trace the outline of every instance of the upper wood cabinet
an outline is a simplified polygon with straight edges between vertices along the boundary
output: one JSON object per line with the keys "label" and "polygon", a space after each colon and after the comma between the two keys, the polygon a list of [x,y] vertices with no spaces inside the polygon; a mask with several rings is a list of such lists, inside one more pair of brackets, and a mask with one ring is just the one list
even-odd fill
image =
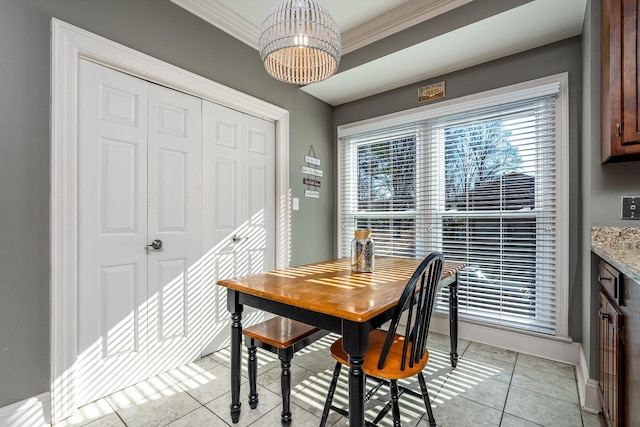
{"label": "upper wood cabinet", "polygon": [[638,90],[639,68],[640,62],[638,37],[639,33],[638,8],[639,0],[601,0],[602,19],[601,23],[602,83],[602,130],[601,147],[602,163],[623,161],[640,160],[640,118],[639,114],[640,94]]}

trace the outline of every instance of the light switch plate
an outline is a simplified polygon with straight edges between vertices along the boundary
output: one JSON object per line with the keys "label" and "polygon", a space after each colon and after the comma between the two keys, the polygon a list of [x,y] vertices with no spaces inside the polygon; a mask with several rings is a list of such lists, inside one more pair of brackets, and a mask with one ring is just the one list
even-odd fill
{"label": "light switch plate", "polygon": [[292,198],[292,208],[294,211],[298,211],[299,209],[299,198],[294,198],[296,197]]}
{"label": "light switch plate", "polygon": [[621,219],[640,219],[640,196],[622,196],[621,207]]}

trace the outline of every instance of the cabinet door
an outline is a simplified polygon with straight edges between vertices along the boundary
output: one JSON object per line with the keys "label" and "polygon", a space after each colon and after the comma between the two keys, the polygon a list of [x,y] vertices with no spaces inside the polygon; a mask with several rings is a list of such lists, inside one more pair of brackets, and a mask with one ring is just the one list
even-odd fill
{"label": "cabinet door", "polygon": [[640,160],[640,126],[638,86],[639,47],[638,38],[638,0],[602,0],[602,158],[602,162],[632,160]]}
{"label": "cabinet door", "polygon": [[624,349],[621,335],[623,331],[623,315],[604,293],[600,291],[599,298],[599,380],[600,396],[604,414],[608,427],[618,427],[624,425],[624,378],[623,373]]}
{"label": "cabinet door", "polygon": [[640,131],[638,109],[639,102],[638,93],[638,61],[639,57],[638,52],[638,0],[625,0],[623,3],[624,10],[622,20],[622,59],[623,63],[622,72],[623,116],[622,121],[623,125],[622,146],[636,145],[635,152],[640,152]]}

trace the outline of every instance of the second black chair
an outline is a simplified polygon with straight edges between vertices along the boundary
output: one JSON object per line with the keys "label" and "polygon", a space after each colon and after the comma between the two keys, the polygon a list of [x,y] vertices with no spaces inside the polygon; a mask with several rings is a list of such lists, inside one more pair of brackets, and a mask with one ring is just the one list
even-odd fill
{"label": "second black chair", "polygon": [[[429,354],[426,348],[427,337],[438,284],[443,270],[444,260],[442,253],[433,252],[422,262],[407,283],[397,305],[388,330],[378,329],[372,331],[369,336],[369,349],[364,356],[363,370],[367,378],[378,379],[378,385],[366,395],[368,399],[384,384],[388,384],[391,396],[390,402],[382,409],[373,422],[367,422],[368,426],[375,425],[392,409],[394,426],[400,426],[399,396],[406,392],[422,397],[432,427],[436,426],[425,380],[422,371],[428,362]],[[324,409],[320,425],[325,426],[330,408],[347,417],[348,411],[333,406],[332,402],[342,365],[349,366],[348,355],[343,351],[342,338],[334,342],[330,348],[332,357],[337,360]],[[399,379],[409,378],[417,375],[419,382],[421,395],[408,388],[399,387],[397,383]],[[398,327],[406,310],[406,327],[404,335],[398,334]]]}

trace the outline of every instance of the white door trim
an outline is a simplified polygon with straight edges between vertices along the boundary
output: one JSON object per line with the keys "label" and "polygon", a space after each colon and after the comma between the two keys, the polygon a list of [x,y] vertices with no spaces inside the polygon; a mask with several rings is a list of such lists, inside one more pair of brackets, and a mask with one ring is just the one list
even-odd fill
{"label": "white door trim", "polygon": [[276,127],[276,268],[288,267],[290,258],[289,235],[290,212],[289,175],[289,114],[286,110],[182,69],[53,18],[51,22],[51,163],[50,230],[51,354],[51,418],[54,423],[71,416],[75,411],[75,363],[77,358],[78,224],[78,130],[78,62],[81,57],[115,69],[274,122]]}

